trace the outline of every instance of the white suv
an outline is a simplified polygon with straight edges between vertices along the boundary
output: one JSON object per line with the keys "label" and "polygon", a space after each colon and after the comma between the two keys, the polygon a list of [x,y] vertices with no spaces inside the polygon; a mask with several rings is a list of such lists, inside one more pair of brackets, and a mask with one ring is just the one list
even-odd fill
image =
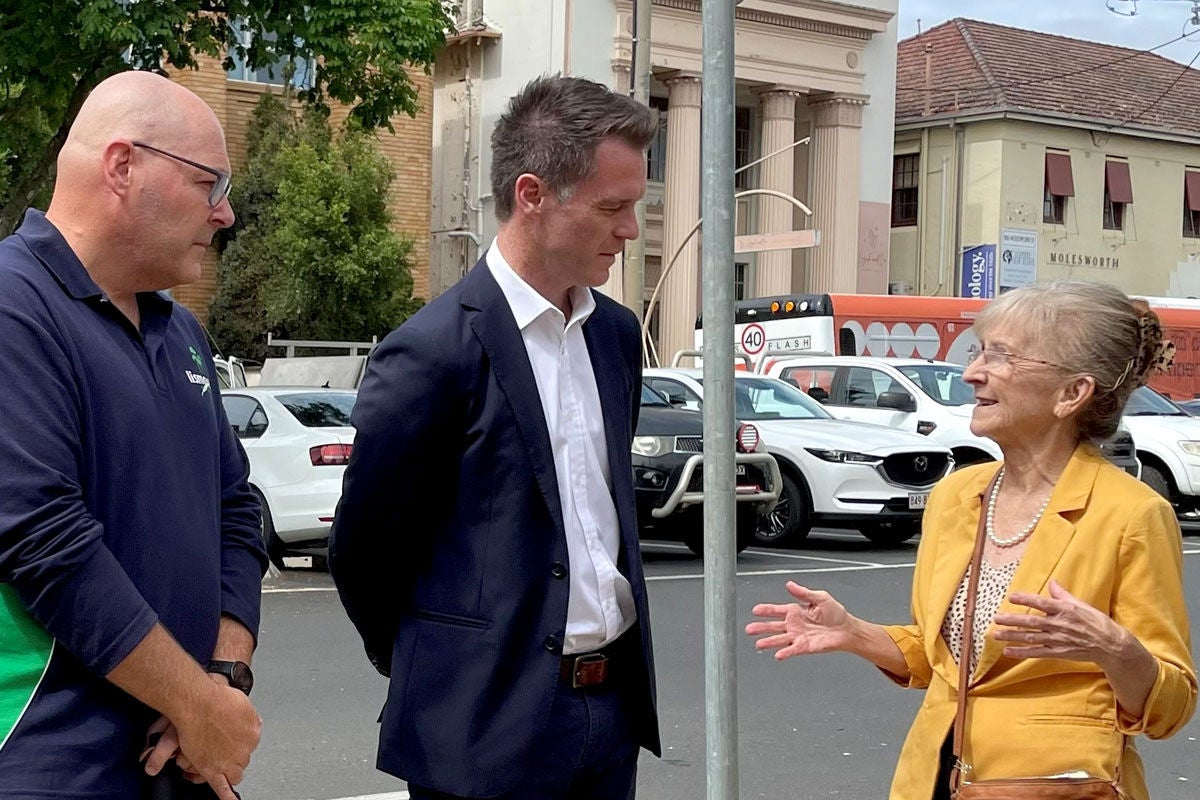
{"label": "white suv", "polygon": [[[964,367],[952,363],[910,358],[849,356],[803,356],[767,362],[767,373],[791,383],[821,402],[834,417],[879,424],[919,433],[952,450],[957,467],[1001,458],[1000,448],[992,440],[974,435],[969,428],[975,403],[973,388],[962,380]],[[1101,451],[1109,460],[1135,477],[1141,476],[1141,465],[1136,456],[1130,430],[1123,425],[1113,437],[1099,444]]]}
{"label": "white suv", "polygon": [[963,366],[919,359],[852,356],[803,357],[777,359],[769,363],[767,373],[791,383],[821,402],[834,417],[889,426],[925,435],[935,442],[950,448],[959,466],[1001,458],[1000,448],[992,440],[972,434],[969,427],[975,403],[973,388],[962,381]]}
{"label": "white suv", "polygon": [[1126,406],[1123,424],[1133,433],[1138,456],[1142,463],[1142,480],[1172,502],[1182,526],[1191,530],[1200,529],[1200,418],[1190,415],[1174,403],[1148,387],[1140,387],[1133,392]]}
{"label": "white suv", "polygon": [[[755,424],[769,453],[775,457],[782,477],[782,490],[776,508],[764,517],[757,536],[761,544],[791,545],[805,537],[813,525],[856,529],[874,543],[889,545],[899,544],[919,533],[922,512],[933,484],[955,466],[950,450],[922,436],[880,426],[834,419],[820,404],[788,383],[770,377],[738,372],[735,383],[735,415],[738,420]],[[651,368],[643,371],[643,382],[669,398],[673,404],[699,410],[703,404],[702,369]]]}

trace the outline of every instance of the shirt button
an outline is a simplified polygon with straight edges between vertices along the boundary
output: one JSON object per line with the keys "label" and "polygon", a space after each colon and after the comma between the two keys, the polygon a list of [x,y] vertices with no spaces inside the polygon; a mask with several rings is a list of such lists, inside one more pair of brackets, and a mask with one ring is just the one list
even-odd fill
{"label": "shirt button", "polygon": [[557,562],[552,565],[551,573],[554,578],[560,580],[565,578],[568,574],[568,570],[566,566],[561,563]]}
{"label": "shirt button", "polygon": [[557,652],[559,649],[559,641],[557,637],[550,635],[545,638],[543,642],[545,649],[551,652]]}

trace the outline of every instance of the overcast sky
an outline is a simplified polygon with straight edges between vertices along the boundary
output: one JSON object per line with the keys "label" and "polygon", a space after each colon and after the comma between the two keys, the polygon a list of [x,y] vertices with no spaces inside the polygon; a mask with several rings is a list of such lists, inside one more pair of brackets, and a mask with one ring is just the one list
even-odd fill
{"label": "overcast sky", "polygon": [[[1136,0],[1136,16],[1120,16],[1108,10],[1106,2],[1126,13],[1135,9],[1134,0],[960,0],[899,0],[899,37],[903,39],[918,34],[918,21],[921,29],[926,30],[954,17],[968,18],[1140,49],[1149,49],[1178,37],[1186,31],[1190,37],[1155,52],[1186,64],[1200,51],[1200,31],[1190,23],[1192,12],[1192,0]],[[1200,69],[1200,57],[1192,66]]]}

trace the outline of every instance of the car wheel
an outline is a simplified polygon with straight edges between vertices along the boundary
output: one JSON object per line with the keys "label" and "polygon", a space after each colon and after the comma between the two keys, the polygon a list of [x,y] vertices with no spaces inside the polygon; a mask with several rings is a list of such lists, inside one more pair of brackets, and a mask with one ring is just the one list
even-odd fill
{"label": "car wheel", "polygon": [[755,537],[758,544],[769,546],[788,546],[793,545],[804,539],[809,531],[808,515],[809,511],[804,489],[787,473],[781,473],[782,483],[780,497],[774,509],[760,518]]}
{"label": "car wheel", "polygon": [[1173,502],[1170,480],[1168,478],[1160,468],[1144,463],[1142,467],[1141,480],[1151,488],[1168,500]]}
{"label": "car wheel", "polygon": [[877,545],[887,547],[895,547],[908,541],[917,535],[920,531],[920,522],[895,522],[891,523],[866,526],[860,531],[868,540]]}
{"label": "car wheel", "polygon": [[261,513],[260,532],[270,560],[278,568],[283,569],[284,544],[278,537],[275,531],[271,515],[270,509],[264,496],[259,490],[253,489],[261,505]]}

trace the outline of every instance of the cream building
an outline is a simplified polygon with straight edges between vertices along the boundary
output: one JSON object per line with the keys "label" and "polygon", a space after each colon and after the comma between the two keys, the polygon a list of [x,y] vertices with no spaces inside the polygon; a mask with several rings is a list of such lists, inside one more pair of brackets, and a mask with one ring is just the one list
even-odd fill
{"label": "cream building", "polygon": [[963,295],[1061,276],[1109,282],[1132,294],[1200,296],[1200,73],[1164,58],[1127,49],[957,18],[899,44],[890,267],[893,287],[923,295]]}
{"label": "cream building", "polygon": [[[729,274],[743,297],[798,291],[886,291],[896,32],[896,0],[743,0],[736,10],[736,160],[739,167],[802,140],[810,140],[738,175],[738,189],[765,188],[793,195],[814,210],[811,219],[782,201],[754,195],[738,201],[738,233],[756,233],[815,228],[821,241],[814,249],[739,255]],[[626,92],[631,85],[632,0],[557,0],[536,4],[513,0],[467,0],[461,6],[459,31],[439,59],[434,75],[433,174],[431,292],[435,294],[452,285],[475,261],[496,233],[489,184],[489,134],[509,98],[534,76],[557,72],[587,77]],[[700,0],[653,0],[651,28],[652,106],[659,111],[663,129],[648,155],[645,286],[642,298],[622,298],[619,263],[607,290],[629,305],[644,303],[700,214],[702,58]],[[662,354],[690,346],[699,303],[699,236],[687,245],[663,285],[661,307],[652,318]]]}

